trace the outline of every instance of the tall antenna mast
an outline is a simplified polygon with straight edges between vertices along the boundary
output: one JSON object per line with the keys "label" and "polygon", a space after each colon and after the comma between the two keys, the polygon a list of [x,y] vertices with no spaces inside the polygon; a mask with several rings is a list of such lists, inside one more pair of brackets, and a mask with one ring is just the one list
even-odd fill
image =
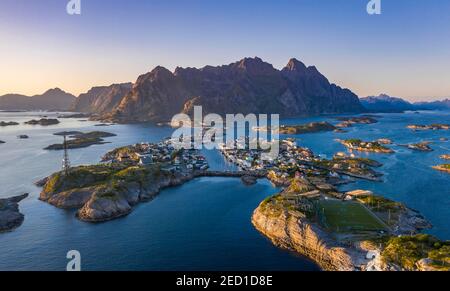
{"label": "tall antenna mast", "polygon": [[64,133],[64,141],[63,146],[64,152],[62,164],[63,171],[66,176],[69,174],[70,166],[70,162],[68,154],[67,141],[66,135]]}

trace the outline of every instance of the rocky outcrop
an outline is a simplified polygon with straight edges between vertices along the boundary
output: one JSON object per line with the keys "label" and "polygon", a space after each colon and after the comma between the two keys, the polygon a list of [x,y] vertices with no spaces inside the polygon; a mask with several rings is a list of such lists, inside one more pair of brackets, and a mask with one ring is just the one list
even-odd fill
{"label": "rocky outcrop", "polygon": [[179,174],[167,176],[163,176],[159,179],[155,181],[146,183],[138,183],[134,182],[121,184],[119,191],[112,191],[109,189],[101,188],[95,189],[89,199],[78,212],[77,215],[81,220],[89,222],[99,222],[106,221],[122,217],[131,213],[133,206],[141,202],[145,202],[151,200],[158,195],[161,190],[165,188],[180,185],[194,178],[194,174]]}
{"label": "rocky outcrop", "polygon": [[432,168],[439,171],[443,172],[450,173],[450,164],[443,164],[441,165],[433,166]]}
{"label": "rocky outcrop", "polygon": [[101,165],[83,166],[71,169],[68,174],[57,173],[36,183],[44,186],[39,199],[61,209],[78,209],[77,217],[83,221],[94,222],[107,221],[127,215],[132,211],[132,207],[139,203],[153,199],[163,188],[180,185],[198,176],[195,172],[185,172],[181,171],[173,173],[162,172],[159,166],[151,167],[141,167],[125,165]]}
{"label": "rocky outcrop", "polygon": [[63,150],[65,145],[68,149],[83,148],[88,147],[94,145],[99,145],[107,143],[104,138],[117,136],[116,135],[108,132],[98,131],[89,132],[85,133],[81,132],[64,132],[56,133],[53,135],[64,136],[66,135],[70,138],[66,142],[66,144],[53,144],[46,147],[45,150]]}
{"label": "rocky outcrop", "polygon": [[70,111],[88,113],[95,113],[99,114],[111,111],[120,101],[126,94],[130,92],[132,85],[131,83],[124,83],[122,84],[115,84],[108,86],[104,86],[94,87],[86,93],[80,95],[73,103],[70,108]]}
{"label": "rocky outcrop", "polygon": [[20,124],[16,122],[8,122],[0,121],[0,127],[15,126]]}
{"label": "rocky outcrop", "polygon": [[[291,199],[298,201],[304,199],[299,196],[292,196],[293,192],[298,192],[298,188],[290,186],[279,195],[269,198],[262,202],[254,212],[252,218],[252,222],[256,229],[266,236],[277,246],[297,252],[315,261],[322,269],[330,271],[351,271],[355,270],[370,271],[429,270],[438,264],[434,260],[432,265],[429,260],[415,263],[409,268],[402,266],[402,262],[409,260],[407,256],[411,254],[407,251],[403,254],[403,259],[399,260],[395,255],[397,248],[405,248],[397,242],[405,240],[405,246],[411,247],[411,243],[424,244],[420,249],[425,250],[421,256],[427,258],[433,250],[443,257],[450,243],[430,239],[426,242],[418,232],[422,230],[432,228],[431,224],[417,211],[410,209],[399,203],[396,212],[398,216],[396,226],[383,236],[373,233],[333,233],[323,228],[313,219],[307,216],[308,210],[305,212],[298,210],[309,203],[297,205],[291,203]],[[311,189],[301,189],[302,193]],[[444,257],[444,261],[449,259]]]}
{"label": "rocky outcrop", "polygon": [[6,199],[0,199],[0,232],[10,231],[18,227],[23,223],[24,219],[24,215],[19,212],[19,207],[18,203],[24,199],[28,197],[28,194],[24,194],[22,195]]}
{"label": "rocky outcrop", "polygon": [[41,194],[40,199],[46,201],[50,204],[56,207],[63,209],[77,209],[83,207],[85,203],[87,203],[92,195],[95,193],[96,187],[87,187],[85,188],[79,188],[63,191],[57,194],[51,194],[44,191]]}
{"label": "rocky outcrop", "polygon": [[242,176],[241,179],[244,184],[248,186],[253,185],[257,183],[257,178],[255,176],[245,175],[246,176]]}
{"label": "rocky outcrop", "polygon": [[131,90],[114,108],[112,112],[104,114],[101,119],[110,121],[123,122],[143,122],[147,121],[160,122],[170,121],[173,115],[182,112],[191,114],[195,105],[202,105],[204,113],[216,113],[222,115],[229,113],[278,113],[284,117],[328,113],[359,112],[363,110],[356,95],[347,89],[343,89],[331,83],[314,67],[308,67],[293,58],[284,69],[280,71],[258,58],[246,58],[238,62],[218,67],[207,66],[201,69],[191,68],[177,68],[173,73],[162,67],[157,67],[149,73],[139,77]]}
{"label": "rocky outcrop", "polygon": [[25,122],[25,124],[30,125],[38,125],[45,126],[56,125],[60,123],[61,122],[57,119],[51,119],[41,118],[43,119],[35,120],[35,119]]}
{"label": "rocky outcrop", "polygon": [[71,94],[65,92],[58,88],[54,88],[56,89],[51,89],[40,95],[28,96],[16,94],[11,94],[0,96],[0,110],[50,110],[67,110],[74,101],[76,97]]}
{"label": "rocky outcrop", "polygon": [[323,270],[340,271],[351,271],[360,269],[369,261],[365,258],[367,253],[360,249],[339,245],[330,238],[328,234],[321,230],[313,224],[308,222],[307,218],[287,210],[280,213],[271,213],[269,209],[265,209],[261,204],[252,215],[252,222],[256,229],[272,240],[275,245],[284,248],[295,251],[315,261]]}

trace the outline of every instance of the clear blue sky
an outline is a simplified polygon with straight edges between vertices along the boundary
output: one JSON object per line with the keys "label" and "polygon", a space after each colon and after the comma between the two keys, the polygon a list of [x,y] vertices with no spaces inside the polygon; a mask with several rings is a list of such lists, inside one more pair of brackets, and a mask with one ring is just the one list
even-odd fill
{"label": "clear blue sky", "polygon": [[196,66],[227,64],[247,56],[258,56],[280,69],[294,56],[308,65],[314,65],[333,82],[351,89],[360,96],[385,93],[413,100],[436,99],[450,96],[450,0],[382,0],[382,16],[368,16],[365,8],[369,0],[128,0],[82,0],[82,16],[67,16],[65,9],[68,0],[0,0],[0,94],[15,92],[29,94],[40,93],[50,87],[60,87],[75,94],[88,90],[91,86],[136,80],[137,76],[150,70],[158,64],[173,70],[176,66]]}

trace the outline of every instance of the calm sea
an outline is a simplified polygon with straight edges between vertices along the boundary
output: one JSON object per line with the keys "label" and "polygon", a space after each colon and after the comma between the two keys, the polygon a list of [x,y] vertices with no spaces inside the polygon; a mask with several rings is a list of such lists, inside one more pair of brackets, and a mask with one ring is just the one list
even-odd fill
{"label": "calm sea", "polygon": [[[192,181],[182,186],[165,190],[152,202],[141,204],[127,217],[102,224],[90,224],[76,220],[74,211],[60,210],[38,200],[40,189],[34,186],[33,182],[61,169],[61,153],[42,150],[50,144],[62,141],[52,133],[64,130],[77,130],[84,131],[101,130],[114,133],[118,136],[106,139],[112,143],[82,149],[70,150],[69,155],[73,165],[97,163],[104,153],[116,147],[144,141],[158,141],[170,135],[171,129],[147,124],[95,127],[93,122],[75,119],[61,119],[61,124],[47,127],[23,125],[23,122],[46,115],[50,118],[57,115],[48,113],[0,113],[0,121],[20,121],[20,126],[0,128],[0,140],[7,142],[0,145],[0,197],[8,197],[28,192],[31,196],[21,203],[21,210],[25,215],[25,223],[13,232],[0,234],[0,270],[64,270],[67,263],[66,254],[69,250],[81,251],[83,270],[319,270],[316,266],[308,260],[293,253],[276,248],[251,225],[250,218],[253,211],[264,198],[279,191],[265,180],[251,187],[244,186],[239,179],[205,178]],[[345,187],[349,189],[363,188],[402,202],[422,212],[435,226],[430,232],[444,239],[450,239],[450,229],[448,222],[450,203],[450,175],[435,171],[429,167],[443,162],[438,156],[450,152],[450,142],[439,140],[443,138],[450,139],[450,131],[411,132],[405,126],[412,123],[450,123],[450,113],[424,112],[419,114],[381,114],[378,124],[355,126],[347,133],[323,133],[298,136],[299,144],[310,148],[316,153],[330,158],[336,151],[345,151],[344,147],[334,140],[338,138],[358,137],[364,139],[389,138],[400,144],[425,140],[433,141],[434,152],[426,153],[414,152],[398,146],[392,146],[397,151],[395,155],[361,154],[375,159],[385,164],[380,170],[385,174],[383,183],[359,182]],[[232,165],[227,164],[216,151],[207,151],[206,155],[213,169],[234,169]],[[337,122],[331,117],[291,119],[282,122],[292,124],[323,120]],[[17,139],[20,134],[29,135],[29,139]]]}

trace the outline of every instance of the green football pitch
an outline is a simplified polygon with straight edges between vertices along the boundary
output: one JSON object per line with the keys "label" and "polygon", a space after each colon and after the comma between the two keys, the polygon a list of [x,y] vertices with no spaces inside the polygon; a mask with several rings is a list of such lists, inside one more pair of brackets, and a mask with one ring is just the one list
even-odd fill
{"label": "green football pitch", "polygon": [[319,219],[323,226],[332,231],[341,233],[363,231],[377,231],[386,230],[386,226],[366,208],[359,203],[350,201],[330,200],[324,200],[319,202],[318,203],[318,209]]}

